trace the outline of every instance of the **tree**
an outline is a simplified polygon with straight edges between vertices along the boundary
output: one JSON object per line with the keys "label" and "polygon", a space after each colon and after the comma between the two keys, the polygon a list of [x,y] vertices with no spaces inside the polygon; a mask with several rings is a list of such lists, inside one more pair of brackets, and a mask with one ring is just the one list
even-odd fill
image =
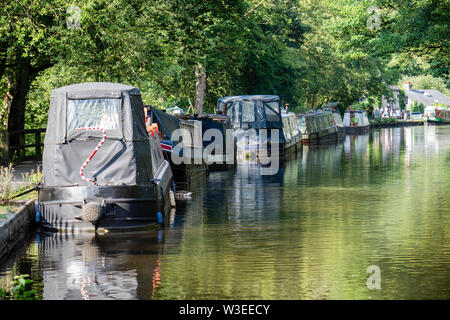
{"label": "tree", "polygon": [[41,2],[25,0],[6,2],[0,6],[0,59],[1,63],[0,76],[7,89],[3,91],[3,124],[10,131],[23,129],[24,125],[25,102],[28,91],[33,80],[39,72],[52,66],[56,61],[58,54],[59,38],[63,25],[64,12],[61,8],[62,1],[56,0]]}
{"label": "tree", "polygon": [[401,80],[398,83],[399,88],[407,81],[411,82],[413,89],[434,89],[440,91],[450,97],[450,89],[446,85],[445,81],[443,79],[434,77],[431,75],[420,75],[418,76],[403,76]]}
{"label": "tree", "polygon": [[[2,125],[10,131],[20,130],[24,128],[25,110],[26,97],[33,79],[42,71],[50,67],[56,63],[60,44],[60,36],[63,26],[64,12],[61,0],[54,0],[43,2],[24,0],[8,1],[0,6],[0,76],[3,86],[2,92],[3,96]],[[17,144],[16,138],[11,136],[10,144]]]}
{"label": "tree", "polygon": [[[314,108],[328,102],[338,101],[343,109],[363,97],[376,100],[387,92],[387,84],[396,84],[402,75],[438,74],[443,83],[448,82],[448,39],[445,31],[448,24],[448,1],[413,0],[409,6],[398,0],[203,0],[144,1],[134,0],[78,0],[73,3],[63,0],[51,0],[44,4],[29,0],[19,0],[3,5],[0,9],[0,93],[4,102],[5,126],[10,122],[10,130],[23,128],[24,109],[31,126],[43,123],[50,92],[53,88],[75,82],[96,81],[109,81],[127,83],[140,88],[145,103],[161,107],[178,106],[195,108],[197,113],[212,111],[219,96],[244,94],[277,94],[296,111]],[[79,25],[70,29],[65,21],[72,16],[68,9],[72,4],[79,8]],[[367,26],[375,14],[379,14],[379,26],[372,28]],[[370,11],[374,4],[380,9]]]}

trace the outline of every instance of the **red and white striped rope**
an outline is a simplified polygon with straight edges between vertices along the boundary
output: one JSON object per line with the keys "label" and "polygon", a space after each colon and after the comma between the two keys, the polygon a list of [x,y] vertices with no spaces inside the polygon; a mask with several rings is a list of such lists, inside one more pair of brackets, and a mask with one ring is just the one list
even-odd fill
{"label": "red and white striped rope", "polygon": [[94,179],[84,177],[83,171],[86,166],[100,148],[104,143],[106,139],[106,130],[100,127],[86,127],[84,128],[77,128],[77,130],[97,131],[101,131],[103,135],[103,137],[92,153],[80,168],[80,175],[81,179],[85,181],[90,182],[94,185],[97,185]]}

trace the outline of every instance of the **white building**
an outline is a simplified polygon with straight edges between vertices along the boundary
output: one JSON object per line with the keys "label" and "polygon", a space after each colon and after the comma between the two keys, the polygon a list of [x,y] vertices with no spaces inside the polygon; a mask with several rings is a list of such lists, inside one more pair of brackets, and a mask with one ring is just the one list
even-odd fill
{"label": "white building", "polygon": [[411,110],[411,107],[416,100],[418,104],[423,104],[424,107],[430,106],[436,104],[434,103],[441,104],[445,104],[446,106],[450,106],[450,98],[449,98],[441,92],[437,90],[433,89],[412,89],[412,84],[409,82],[404,82],[403,87],[405,94],[405,100],[406,110]]}

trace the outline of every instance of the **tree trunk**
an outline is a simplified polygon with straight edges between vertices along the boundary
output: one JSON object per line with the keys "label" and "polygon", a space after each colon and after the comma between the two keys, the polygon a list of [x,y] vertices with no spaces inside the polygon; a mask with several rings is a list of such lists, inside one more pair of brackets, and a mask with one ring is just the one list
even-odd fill
{"label": "tree trunk", "polygon": [[314,95],[312,96],[311,105],[311,109],[314,110],[315,101],[316,99],[316,95]]}
{"label": "tree trunk", "polygon": [[194,107],[195,109],[196,114],[203,114],[203,108],[204,98],[206,90],[206,73],[204,67],[200,64],[198,64],[195,71],[195,74],[197,78],[196,84],[195,105]]}
{"label": "tree trunk", "polygon": [[16,73],[13,81],[14,81],[10,88],[10,93],[12,97],[8,118],[8,129],[10,140],[10,146],[16,146],[15,153],[18,158],[21,159],[25,156],[22,152],[24,143],[24,136],[16,134],[11,135],[11,132],[24,129],[25,119],[25,107],[26,99],[33,77],[33,73],[32,68],[28,62],[24,62]]}
{"label": "tree trunk", "polygon": [[0,125],[2,129],[7,129],[8,127],[8,119],[10,112],[11,105],[12,99],[13,98],[12,94],[14,90],[13,87],[13,83],[12,79],[8,76],[6,76],[6,90],[3,96],[2,107],[1,113],[0,116]]}

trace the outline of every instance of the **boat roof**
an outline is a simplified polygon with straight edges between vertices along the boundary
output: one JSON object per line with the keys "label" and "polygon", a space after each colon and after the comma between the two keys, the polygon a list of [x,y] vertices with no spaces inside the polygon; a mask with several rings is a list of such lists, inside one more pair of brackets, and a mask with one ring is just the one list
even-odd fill
{"label": "boat roof", "polygon": [[[69,115],[74,122],[81,117],[83,113],[89,109],[96,109],[99,104],[93,100],[100,99],[115,99],[120,100],[120,107],[117,109],[108,107],[107,109],[99,109],[102,113],[120,117],[120,124],[118,128],[108,130],[108,138],[124,139],[126,141],[135,141],[148,140],[148,134],[145,127],[145,122],[143,109],[143,105],[139,89],[132,86],[123,84],[106,82],[89,82],[70,85],[54,89],[51,94],[47,129],[44,144],[64,144],[68,140],[77,139],[88,134],[85,132],[72,130],[69,134]],[[78,108],[71,108],[68,101],[78,100]]]}
{"label": "boat roof", "polygon": [[298,114],[301,116],[313,116],[326,114],[327,112],[320,110],[309,110],[305,112]]}
{"label": "boat roof", "polygon": [[272,101],[279,101],[280,97],[276,95],[241,95],[239,96],[232,96],[222,97],[218,99],[218,102],[222,102],[225,103],[238,100],[253,100]]}
{"label": "boat roof", "polygon": [[88,82],[84,83],[79,83],[66,86],[55,89],[52,92],[52,96],[69,93],[83,93],[84,96],[91,96],[95,97],[98,93],[102,93],[111,92],[111,94],[118,93],[127,92],[133,95],[140,95],[140,92],[138,88],[129,85],[116,83],[106,82]]}
{"label": "boat roof", "polygon": [[353,107],[349,107],[349,108],[345,110],[345,113],[351,112],[355,112],[362,113],[366,112],[365,110],[358,108],[360,109],[353,109]]}

